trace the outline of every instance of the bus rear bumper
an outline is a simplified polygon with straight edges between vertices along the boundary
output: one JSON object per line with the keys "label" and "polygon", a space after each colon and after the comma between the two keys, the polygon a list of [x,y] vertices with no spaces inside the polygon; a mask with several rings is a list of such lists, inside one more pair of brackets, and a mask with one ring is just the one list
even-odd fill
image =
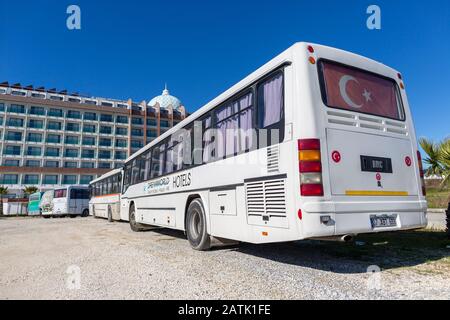
{"label": "bus rear bumper", "polygon": [[[310,203],[305,205],[303,209],[303,233],[304,238],[311,238],[333,236],[337,236],[349,234],[373,233],[417,229],[426,227],[428,223],[426,214],[427,208],[426,201],[403,201],[401,202],[385,202],[381,203],[361,202],[352,203],[336,202]],[[381,216],[394,217],[397,225],[388,227],[377,227],[372,225],[372,218]]]}

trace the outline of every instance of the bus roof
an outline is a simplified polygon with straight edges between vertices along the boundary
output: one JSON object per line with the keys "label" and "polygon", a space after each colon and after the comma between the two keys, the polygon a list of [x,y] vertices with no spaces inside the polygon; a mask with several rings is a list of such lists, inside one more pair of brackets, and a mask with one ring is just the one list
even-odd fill
{"label": "bus roof", "polygon": [[389,69],[395,72],[398,72],[396,70],[377,61],[371,59],[351,52],[336,48],[313,43],[297,42],[268,62],[221,94],[212,100],[176,125],[136,152],[125,161],[125,164],[139,156],[155,145],[172,135],[194,120],[223,103],[238,93],[244,88],[250,85],[265,75],[287,63],[290,63],[293,57],[293,50],[300,48],[304,48],[309,45],[326,50],[332,50],[337,53],[341,53],[353,58],[373,64],[375,64],[380,67]]}
{"label": "bus roof", "polygon": [[107,178],[116,174],[120,173],[123,170],[120,168],[109,171],[98,178],[91,181],[90,184],[92,184]]}

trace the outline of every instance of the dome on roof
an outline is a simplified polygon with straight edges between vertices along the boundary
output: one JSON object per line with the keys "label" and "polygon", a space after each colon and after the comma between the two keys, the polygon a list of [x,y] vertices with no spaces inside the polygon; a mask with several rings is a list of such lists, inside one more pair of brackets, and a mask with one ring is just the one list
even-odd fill
{"label": "dome on roof", "polygon": [[152,99],[148,104],[149,107],[155,107],[157,103],[161,108],[166,109],[170,106],[175,110],[181,107],[182,105],[180,100],[174,96],[170,95],[169,91],[166,86],[161,95],[158,96]]}

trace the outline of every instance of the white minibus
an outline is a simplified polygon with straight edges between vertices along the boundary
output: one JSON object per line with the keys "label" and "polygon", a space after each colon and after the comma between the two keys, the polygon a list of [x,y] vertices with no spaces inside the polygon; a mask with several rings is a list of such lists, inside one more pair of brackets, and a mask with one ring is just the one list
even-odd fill
{"label": "white minibus", "polygon": [[[85,217],[89,215],[89,188],[85,186],[68,186],[66,187],[60,188],[53,190],[52,210],[48,214],[52,216],[70,216],[72,217],[81,216]],[[43,216],[47,214],[43,212]]]}
{"label": "white minibus", "polygon": [[[107,219],[109,222],[121,220],[120,209],[120,197],[122,182],[122,169],[115,169],[94,180],[90,184],[90,194],[89,209],[90,215]],[[128,221],[127,216],[122,220]]]}
{"label": "white minibus", "polygon": [[226,239],[257,244],[312,239],[331,239],[350,240],[358,234],[423,228],[427,223],[425,193],[421,160],[402,74],[395,69],[360,55],[317,44],[297,43],[251,74],[127,159],[124,168],[123,192],[121,199],[123,214],[129,217],[132,230],[139,231],[149,225],[184,230],[193,249],[205,250],[211,247],[212,240]]}

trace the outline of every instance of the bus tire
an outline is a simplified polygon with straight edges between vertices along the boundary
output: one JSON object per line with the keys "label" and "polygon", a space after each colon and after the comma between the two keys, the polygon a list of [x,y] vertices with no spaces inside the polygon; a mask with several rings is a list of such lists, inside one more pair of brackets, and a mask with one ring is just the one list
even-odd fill
{"label": "bus tire", "polygon": [[140,232],[146,230],[140,224],[136,222],[135,211],[135,207],[133,203],[130,207],[129,218],[130,227],[133,232]]}
{"label": "bus tire", "polygon": [[81,216],[84,217],[88,217],[89,215],[89,210],[88,209],[84,209]]}
{"label": "bus tire", "polygon": [[203,251],[209,250],[211,248],[211,244],[210,237],[207,232],[206,223],[206,215],[204,210],[203,205],[201,200],[197,198],[192,201],[189,205],[187,212],[186,223],[186,234],[189,242],[191,246],[194,250]]}
{"label": "bus tire", "polygon": [[108,217],[108,222],[112,223],[113,221],[112,215],[112,211],[111,206],[109,206],[107,207]]}

